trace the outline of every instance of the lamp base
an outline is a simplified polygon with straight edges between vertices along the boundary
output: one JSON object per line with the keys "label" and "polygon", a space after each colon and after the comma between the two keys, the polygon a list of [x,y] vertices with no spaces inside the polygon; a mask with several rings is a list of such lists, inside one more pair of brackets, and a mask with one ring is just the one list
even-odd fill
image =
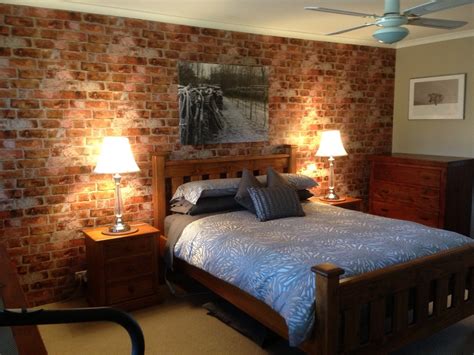
{"label": "lamp base", "polygon": [[127,224],[118,224],[111,226],[106,230],[102,231],[102,234],[107,235],[114,236],[131,234],[137,232],[139,228],[131,227]]}
{"label": "lamp base", "polygon": [[326,201],[337,202],[344,201],[345,199],[344,197],[340,197],[335,193],[333,192],[329,192],[328,194],[323,197],[320,197],[321,200]]}

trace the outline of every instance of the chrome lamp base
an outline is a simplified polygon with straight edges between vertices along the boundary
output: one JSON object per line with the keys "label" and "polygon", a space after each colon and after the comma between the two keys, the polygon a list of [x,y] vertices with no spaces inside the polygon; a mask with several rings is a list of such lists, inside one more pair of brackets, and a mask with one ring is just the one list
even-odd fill
{"label": "chrome lamp base", "polygon": [[346,199],[340,197],[335,193],[334,178],[334,161],[335,159],[331,156],[330,158],[329,156],[330,170],[329,189],[328,193],[320,200],[336,202],[339,201],[343,201]]}
{"label": "chrome lamp base", "polygon": [[319,198],[322,200],[327,201],[337,202],[340,201],[344,201],[345,199],[343,196],[342,198],[333,191],[331,191],[323,197]]}
{"label": "chrome lamp base", "polygon": [[120,187],[121,178],[120,174],[116,174],[113,176],[115,184],[115,221],[114,225],[110,226],[108,230],[102,232],[102,234],[109,235],[119,235],[130,234],[139,230],[131,227],[123,221],[123,205]]}
{"label": "chrome lamp base", "polygon": [[138,231],[138,228],[132,227],[130,225],[123,223],[116,223],[108,228],[108,230],[103,231],[102,234],[107,235],[123,235],[130,234],[134,233]]}

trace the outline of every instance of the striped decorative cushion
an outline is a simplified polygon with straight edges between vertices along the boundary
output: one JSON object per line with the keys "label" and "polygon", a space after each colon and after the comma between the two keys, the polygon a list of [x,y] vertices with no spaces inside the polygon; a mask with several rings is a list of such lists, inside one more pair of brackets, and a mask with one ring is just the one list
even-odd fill
{"label": "striped decorative cushion", "polygon": [[277,187],[269,187],[265,188],[249,187],[248,191],[252,200],[256,212],[257,218],[261,221],[265,221],[288,217],[298,217],[306,215],[303,210],[296,191],[292,187],[279,186]]}

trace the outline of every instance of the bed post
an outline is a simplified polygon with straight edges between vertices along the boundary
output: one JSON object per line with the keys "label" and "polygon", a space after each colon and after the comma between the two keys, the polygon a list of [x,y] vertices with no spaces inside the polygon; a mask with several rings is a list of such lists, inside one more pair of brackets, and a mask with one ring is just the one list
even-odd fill
{"label": "bed post", "polygon": [[297,147],[296,145],[292,145],[288,144],[284,146],[287,154],[289,154],[288,169],[288,173],[296,173],[296,161]]}
{"label": "bed post", "polygon": [[164,233],[164,219],[166,215],[166,199],[165,176],[165,162],[168,156],[168,152],[159,152],[152,156],[152,161],[153,177],[152,181],[153,203],[154,206],[153,210],[154,226],[159,229]]}
{"label": "bed post", "polygon": [[339,328],[339,276],[343,274],[344,270],[331,263],[323,263],[312,267],[312,271],[316,274],[316,295],[317,293],[315,316],[316,314],[315,325],[315,343],[313,344],[316,348],[312,349],[316,355],[334,355],[337,353]]}

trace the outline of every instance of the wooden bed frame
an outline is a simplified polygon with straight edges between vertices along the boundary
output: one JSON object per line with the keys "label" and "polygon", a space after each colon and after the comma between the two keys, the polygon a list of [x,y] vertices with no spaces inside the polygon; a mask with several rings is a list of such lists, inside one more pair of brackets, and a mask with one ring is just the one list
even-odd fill
{"label": "wooden bed frame", "polygon": [[[404,263],[348,278],[339,279],[345,271],[335,265],[327,263],[313,266],[311,270],[315,273],[317,294],[315,326],[311,337],[300,347],[308,353],[325,355],[340,354],[384,354],[397,349],[420,338],[426,337],[467,317],[474,314],[474,245],[468,245]],[[243,156],[198,160],[168,160],[166,153],[154,155],[152,160],[154,217],[155,226],[164,231],[164,219],[168,212],[168,201],[178,186],[184,182],[207,179],[238,177],[243,168],[263,174],[269,165],[282,172],[295,172],[295,149],[291,146],[285,146],[287,153],[262,156]],[[180,260],[174,259],[178,268],[280,335],[287,338],[288,332],[284,319],[267,305],[234,286]]]}

